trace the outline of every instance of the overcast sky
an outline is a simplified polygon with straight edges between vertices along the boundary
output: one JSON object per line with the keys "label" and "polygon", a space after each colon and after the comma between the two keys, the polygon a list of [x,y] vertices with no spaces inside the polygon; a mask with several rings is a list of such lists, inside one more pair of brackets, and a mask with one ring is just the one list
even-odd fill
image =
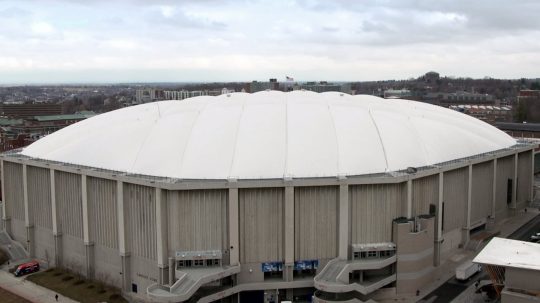
{"label": "overcast sky", "polygon": [[540,77],[540,1],[530,0],[508,1],[492,0],[428,0],[424,1],[394,0],[369,1],[337,0],[296,1],[292,0],[170,0],[156,1],[130,0],[12,1],[0,0],[0,83],[212,81],[234,81],[265,80],[273,76],[281,80],[287,75],[300,80],[358,80],[403,79],[418,76],[432,70],[451,76],[515,78],[525,77],[532,78]]}

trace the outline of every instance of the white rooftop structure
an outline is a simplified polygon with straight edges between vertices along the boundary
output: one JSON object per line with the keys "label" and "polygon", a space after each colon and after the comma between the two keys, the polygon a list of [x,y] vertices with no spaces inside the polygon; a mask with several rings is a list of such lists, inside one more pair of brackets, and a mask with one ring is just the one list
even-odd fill
{"label": "white rooftop structure", "polygon": [[256,179],[292,177],[323,177],[380,173],[430,165],[505,148],[516,144],[515,140],[503,132],[473,117],[445,108],[408,100],[389,100],[367,95],[351,95],[334,92],[321,94],[305,91],[286,92],[264,91],[255,94],[235,93],[213,97],[205,96],[192,98],[182,101],[163,101],[125,108],[95,116],[60,130],[26,147],[21,153],[31,157],[132,173],[186,179]]}
{"label": "white rooftop structure", "polygon": [[474,258],[473,262],[476,263],[508,267],[537,270],[540,270],[540,244],[522,241],[508,239],[495,237],[491,240],[481,252]]}

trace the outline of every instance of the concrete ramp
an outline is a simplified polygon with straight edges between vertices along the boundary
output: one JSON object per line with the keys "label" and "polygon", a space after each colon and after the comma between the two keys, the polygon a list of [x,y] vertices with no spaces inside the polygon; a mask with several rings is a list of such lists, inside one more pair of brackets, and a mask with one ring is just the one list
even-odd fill
{"label": "concrete ramp", "polygon": [[12,263],[21,260],[28,259],[29,255],[28,253],[19,242],[13,240],[5,230],[0,231],[0,245],[8,254]]}

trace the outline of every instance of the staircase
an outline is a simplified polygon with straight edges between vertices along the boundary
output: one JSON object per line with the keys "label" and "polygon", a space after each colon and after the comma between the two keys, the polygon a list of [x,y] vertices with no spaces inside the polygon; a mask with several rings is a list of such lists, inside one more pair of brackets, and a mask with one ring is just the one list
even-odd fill
{"label": "staircase", "polygon": [[385,267],[396,262],[396,255],[385,259],[367,260],[346,260],[334,259],[329,262],[321,272],[314,279],[314,286],[319,290],[332,293],[343,293],[355,291],[363,295],[366,295],[396,280],[396,275],[392,274],[385,277],[381,277],[375,280],[366,280],[361,283],[357,283],[355,282],[349,283],[349,273],[356,270],[366,270],[377,269]]}
{"label": "staircase", "polygon": [[182,302],[190,299],[197,291],[200,287],[207,283],[213,282],[238,273],[240,272],[240,266],[223,266],[220,267],[187,268],[176,272],[176,277],[179,279],[172,285],[162,285],[154,284],[148,287],[147,293],[153,300],[165,302]]}

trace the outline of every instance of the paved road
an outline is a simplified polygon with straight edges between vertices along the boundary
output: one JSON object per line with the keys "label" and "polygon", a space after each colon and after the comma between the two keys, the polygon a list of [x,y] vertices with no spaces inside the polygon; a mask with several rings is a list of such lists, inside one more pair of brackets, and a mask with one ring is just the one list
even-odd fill
{"label": "paved road", "polygon": [[[426,296],[423,300],[424,302],[441,303],[449,303],[460,294],[477,281],[489,279],[484,272],[475,275],[468,282],[461,282],[455,279],[454,277],[450,279],[438,288]],[[525,241],[529,240],[530,235],[537,232],[540,232],[540,214],[533,219],[508,236],[507,238]]]}

